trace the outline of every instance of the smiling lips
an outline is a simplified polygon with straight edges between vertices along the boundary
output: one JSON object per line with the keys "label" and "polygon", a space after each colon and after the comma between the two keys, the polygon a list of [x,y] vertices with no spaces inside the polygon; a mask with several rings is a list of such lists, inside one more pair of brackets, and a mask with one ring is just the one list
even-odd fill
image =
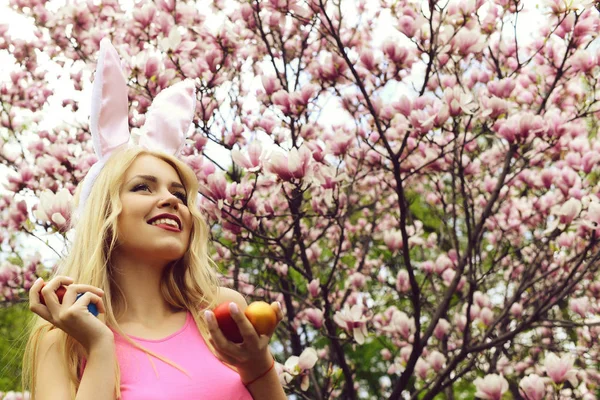
{"label": "smiling lips", "polygon": [[154,217],[149,220],[148,224],[159,227],[166,230],[177,232],[181,232],[181,223],[178,217],[174,215],[170,214],[161,214]]}

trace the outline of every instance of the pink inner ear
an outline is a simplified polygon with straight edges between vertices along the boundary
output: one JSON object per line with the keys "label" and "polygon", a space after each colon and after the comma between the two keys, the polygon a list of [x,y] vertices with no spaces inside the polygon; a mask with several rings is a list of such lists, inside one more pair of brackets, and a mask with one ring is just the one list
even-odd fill
{"label": "pink inner ear", "polygon": [[108,39],[101,40],[100,52],[93,89],[90,126],[95,150],[99,158],[104,158],[118,147],[128,142],[129,138],[128,111],[128,88],[120,64],[120,59],[117,52]]}
{"label": "pink inner ear", "polygon": [[166,152],[172,154],[177,154],[181,149],[185,142],[186,135],[192,122],[195,112],[196,103],[195,84],[192,80],[186,80],[178,83],[160,92],[155,98],[146,115],[146,119],[143,129],[145,133],[140,139],[140,144],[145,147]]}

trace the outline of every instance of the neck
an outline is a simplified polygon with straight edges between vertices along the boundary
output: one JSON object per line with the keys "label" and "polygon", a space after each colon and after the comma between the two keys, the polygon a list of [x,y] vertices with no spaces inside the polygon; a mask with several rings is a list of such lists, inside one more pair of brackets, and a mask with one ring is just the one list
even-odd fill
{"label": "neck", "polygon": [[153,261],[116,253],[112,259],[113,278],[115,283],[121,291],[126,303],[121,305],[116,305],[115,314],[118,318],[117,322],[121,324],[130,322],[148,324],[159,323],[178,310],[165,300],[160,290],[160,285],[163,272],[170,262],[162,261]]}

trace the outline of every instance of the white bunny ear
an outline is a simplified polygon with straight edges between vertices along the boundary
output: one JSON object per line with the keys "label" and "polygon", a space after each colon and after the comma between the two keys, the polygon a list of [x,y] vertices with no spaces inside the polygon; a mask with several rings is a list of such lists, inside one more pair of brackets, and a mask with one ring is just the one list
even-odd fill
{"label": "white bunny ear", "polygon": [[155,98],[147,113],[145,122],[142,128],[143,132],[139,144],[146,148],[159,150],[176,155],[184,145],[186,136],[195,114],[196,102],[195,82],[189,79],[178,83],[160,92]]}
{"label": "white bunny ear", "polygon": [[94,149],[99,159],[105,158],[109,155],[118,147],[128,142],[129,138],[128,109],[128,91],[126,81],[121,68],[121,62],[117,52],[108,39],[104,38],[101,42],[99,55],[93,87],[91,108],[90,125]]}

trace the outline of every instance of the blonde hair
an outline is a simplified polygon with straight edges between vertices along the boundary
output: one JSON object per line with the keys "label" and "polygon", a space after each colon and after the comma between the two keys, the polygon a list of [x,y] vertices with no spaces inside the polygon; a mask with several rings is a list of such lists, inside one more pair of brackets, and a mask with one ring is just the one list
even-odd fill
{"label": "blonde hair", "polygon": [[[181,370],[178,366],[163,357],[144,348],[131,340],[120,328],[116,320],[115,309],[121,310],[126,307],[125,300],[111,276],[110,256],[117,242],[117,219],[122,210],[119,194],[124,183],[125,172],[140,155],[148,154],[163,160],[175,168],[187,192],[187,202],[193,221],[189,246],[183,257],[166,267],[162,277],[161,292],[167,302],[176,308],[189,310],[202,336],[207,339],[208,329],[200,310],[215,307],[218,291],[218,281],[213,263],[208,254],[209,229],[196,204],[198,193],[198,181],[193,171],[181,161],[169,155],[140,148],[126,148],[116,152],[109,158],[96,179],[79,220],[75,227],[75,237],[68,255],[60,264],[56,274],[69,276],[77,283],[96,286],[106,291],[103,300],[106,310],[105,318],[107,325],[117,332],[134,346],[155,357]],[[55,327],[37,315],[33,317],[33,326],[26,346],[23,363],[23,390],[30,390],[31,400],[35,400],[36,360],[41,337]],[[75,339],[60,330],[59,344],[64,351],[64,359],[70,375],[72,397],[74,398],[81,379],[79,372],[84,355],[83,349]],[[120,397],[120,372],[117,364],[116,372],[116,398]],[[80,184],[75,197],[75,203],[79,200]],[[206,341],[211,349],[210,342]]]}

